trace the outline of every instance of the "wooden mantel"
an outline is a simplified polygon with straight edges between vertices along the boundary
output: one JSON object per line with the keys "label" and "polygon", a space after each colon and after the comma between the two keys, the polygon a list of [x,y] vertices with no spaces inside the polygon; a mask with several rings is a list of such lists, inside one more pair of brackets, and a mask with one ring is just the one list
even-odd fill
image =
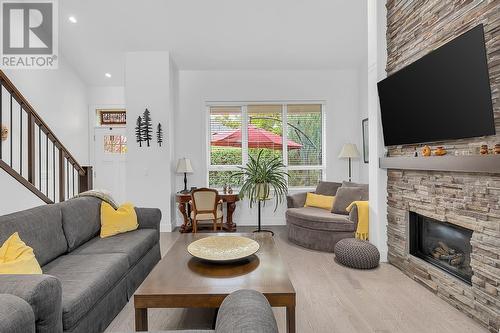
{"label": "wooden mantel", "polygon": [[440,171],[459,172],[487,173],[500,174],[500,155],[474,155],[470,156],[440,156],[418,157],[386,157],[378,159],[380,168],[387,169],[414,170]]}

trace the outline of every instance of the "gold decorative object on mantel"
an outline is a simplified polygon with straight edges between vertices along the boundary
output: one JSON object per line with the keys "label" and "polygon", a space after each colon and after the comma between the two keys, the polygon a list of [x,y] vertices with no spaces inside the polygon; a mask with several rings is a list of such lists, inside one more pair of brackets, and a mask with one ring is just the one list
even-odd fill
{"label": "gold decorative object on mantel", "polygon": [[496,143],[498,144],[495,144],[494,149],[494,154],[498,155],[499,153],[500,155],[500,143]]}
{"label": "gold decorative object on mantel", "polygon": [[3,141],[7,140],[9,131],[8,132],[8,128],[4,125],[2,123],[1,128],[1,141]]}
{"label": "gold decorative object on mantel", "polygon": [[446,149],[442,146],[438,146],[434,152],[434,155],[437,156],[443,156],[447,154],[447,153]]}
{"label": "gold decorative object on mantel", "polygon": [[259,249],[259,244],[254,240],[247,237],[237,236],[209,236],[197,240],[188,245],[187,250],[194,257],[209,261],[222,263],[225,262],[230,262],[240,260],[248,257],[256,253]]}
{"label": "gold decorative object on mantel", "polygon": [[482,146],[481,144],[480,150],[480,154],[483,155],[487,155],[489,153],[488,149],[488,145],[484,144]]}
{"label": "gold decorative object on mantel", "polygon": [[422,156],[426,157],[431,156],[432,150],[431,152],[431,148],[427,145],[425,145],[422,149]]}

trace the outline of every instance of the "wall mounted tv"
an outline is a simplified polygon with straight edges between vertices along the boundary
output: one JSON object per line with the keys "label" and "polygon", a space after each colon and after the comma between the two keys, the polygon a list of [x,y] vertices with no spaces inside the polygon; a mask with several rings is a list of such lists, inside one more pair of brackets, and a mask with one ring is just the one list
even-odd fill
{"label": "wall mounted tv", "polygon": [[447,43],[378,83],[378,89],[385,146],[430,142],[491,135],[495,135],[495,128],[490,84],[489,79],[483,26],[479,25]]}

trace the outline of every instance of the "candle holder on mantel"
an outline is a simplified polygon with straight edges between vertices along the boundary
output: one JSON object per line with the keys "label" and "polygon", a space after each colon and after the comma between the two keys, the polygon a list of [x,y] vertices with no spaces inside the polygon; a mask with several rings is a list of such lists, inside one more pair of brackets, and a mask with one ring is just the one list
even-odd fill
{"label": "candle holder on mantel", "polygon": [[435,157],[436,156],[443,156],[447,154],[447,153],[446,149],[442,146],[437,146],[434,152]]}
{"label": "candle holder on mantel", "polygon": [[422,156],[427,157],[432,155],[432,151],[430,147],[427,145],[425,145],[422,149]]}

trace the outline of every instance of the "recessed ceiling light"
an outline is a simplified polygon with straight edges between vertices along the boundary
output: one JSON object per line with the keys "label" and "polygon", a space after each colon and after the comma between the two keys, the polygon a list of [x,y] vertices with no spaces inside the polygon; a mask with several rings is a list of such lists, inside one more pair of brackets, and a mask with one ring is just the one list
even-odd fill
{"label": "recessed ceiling light", "polygon": [[113,76],[109,73],[105,73],[105,75],[107,78],[111,78]]}
{"label": "recessed ceiling light", "polygon": [[76,17],[72,16],[69,16],[68,18],[69,22],[73,23],[77,23],[77,21]]}

